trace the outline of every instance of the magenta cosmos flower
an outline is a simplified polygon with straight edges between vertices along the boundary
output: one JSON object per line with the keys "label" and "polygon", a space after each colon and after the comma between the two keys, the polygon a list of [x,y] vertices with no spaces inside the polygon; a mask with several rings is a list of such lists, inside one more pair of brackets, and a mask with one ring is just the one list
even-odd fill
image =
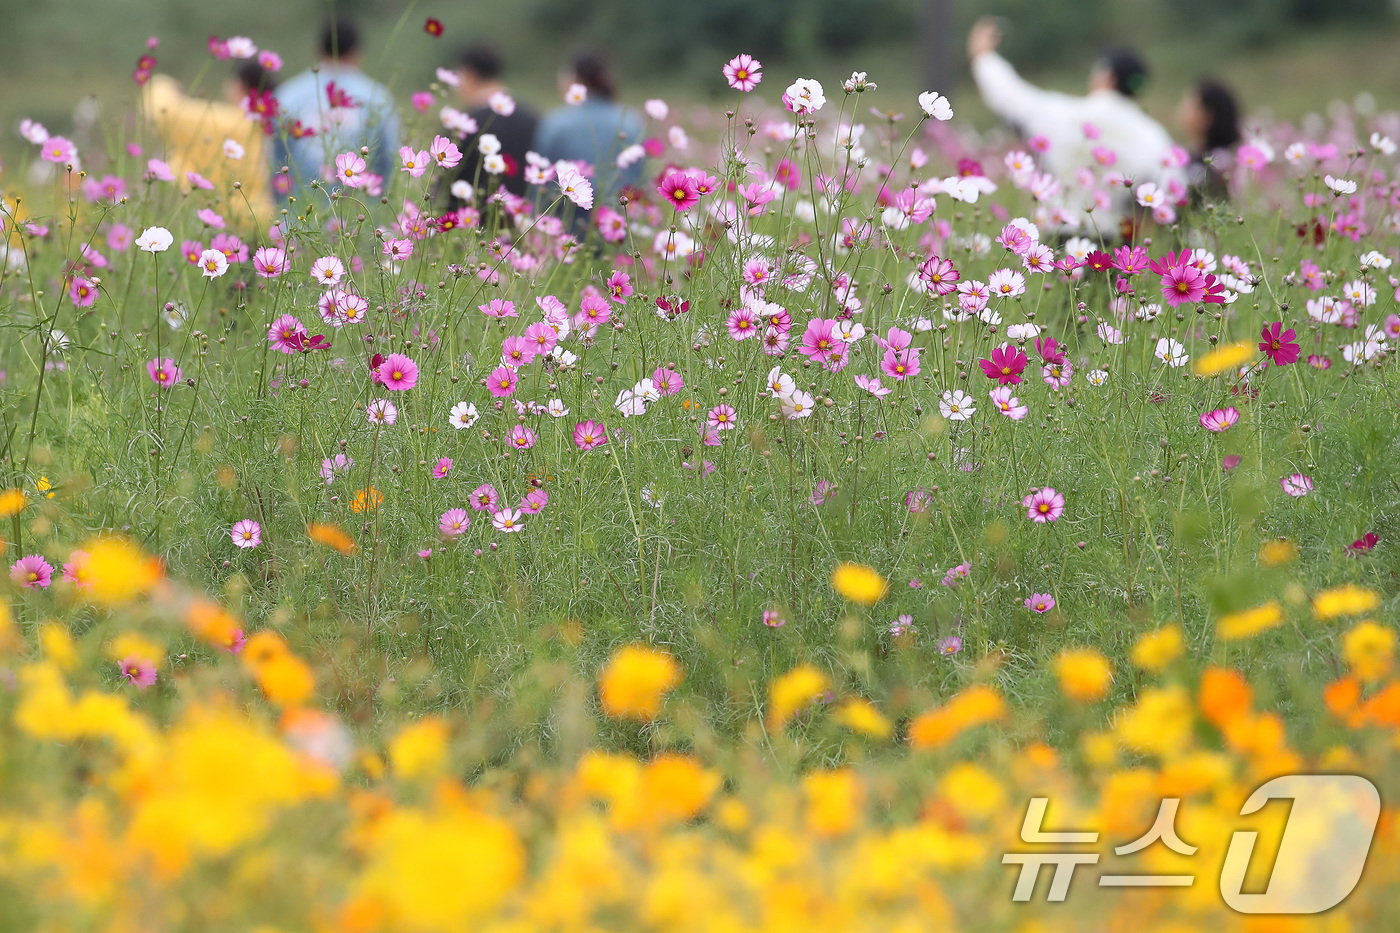
{"label": "magenta cosmos flower", "polygon": [[1261,341],[1258,345],[1259,349],[1267,355],[1276,366],[1288,365],[1296,362],[1300,355],[1300,346],[1296,341],[1296,332],[1292,329],[1283,330],[1282,322],[1275,322],[1261,328]]}
{"label": "magenta cosmos flower", "polygon": [[474,510],[481,511],[489,511],[494,510],[499,501],[499,495],[493,486],[489,484],[482,484],[471,493],[471,505]]}
{"label": "magenta cosmos flower", "polygon": [[512,448],[520,450],[528,450],[535,445],[537,438],[536,433],[528,427],[522,424],[515,424],[508,434],[508,443]]}
{"label": "magenta cosmos flower", "polygon": [[11,578],[22,587],[33,589],[40,589],[50,587],[53,569],[41,555],[31,554],[21,558],[12,565],[10,573]]}
{"label": "magenta cosmos flower", "polygon": [[386,389],[393,391],[405,391],[413,388],[417,385],[418,377],[418,367],[412,359],[402,354],[389,354],[377,369],[380,379]]}
{"label": "magenta cosmos flower", "polygon": [[696,182],[690,175],[680,172],[671,172],[662,179],[658,187],[658,193],[671,204],[676,212],[685,212],[698,203],[699,197]]}
{"label": "magenta cosmos flower", "polygon": [[808,322],[798,349],[800,353],[816,362],[823,363],[834,356],[839,356],[846,346],[837,334],[838,320],[815,318]]}
{"label": "magenta cosmos flower", "polygon": [[579,449],[585,451],[589,451],[608,443],[608,438],[605,425],[591,420],[577,423],[573,433],[573,441]]}
{"label": "magenta cosmos flower", "polygon": [[1208,430],[1217,433],[1225,431],[1237,423],[1240,416],[1239,411],[1232,406],[1221,409],[1217,409],[1200,415],[1200,424]]}
{"label": "magenta cosmos flower", "polygon": [[180,381],[182,377],[182,372],[173,359],[151,359],[147,365],[147,371],[152,381],[162,388],[168,388]]}
{"label": "magenta cosmos flower", "polygon": [[1028,517],[1038,523],[1048,523],[1056,520],[1063,514],[1065,503],[1064,497],[1051,487],[1046,487],[1035,491],[1023,499],[1023,505],[1027,510]]}
{"label": "magenta cosmos flower", "polygon": [[446,457],[439,459],[433,468],[432,473],[434,479],[441,479],[447,476],[453,467],[453,460]]}
{"label": "magenta cosmos flower", "polygon": [[257,548],[261,541],[261,531],[259,523],[253,520],[245,519],[234,524],[231,530],[231,537],[233,542],[237,547],[247,549]]}
{"label": "magenta cosmos flower", "polygon": [[983,359],[978,362],[987,378],[996,380],[1000,385],[1015,385],[1022,381],[1021,375],[1025,370],[1028,360],[1027,355],[1018,348],[1007,344],[994,349],[990,355],[990,359]]}
{"label": "magenta cosmos flower", "polygon": [[1040,614],[1047,612],[1055,606],[1056,602],[1051,594],[1034,593],[1024,601],[1024,605],[1033,611]]}
{"label": "magenta cosmos flower", "polygon": [[492,396],[500,398],[507,397],[513,394],[518,382],[518,378],[514,370],[505,366],[501,366],[493,370],[487,380],[487,388]]}
{"label": "magenta cosmos flower", "polygon": [[119,664],[120,669],[124,678],[133,685],[141,689],[148,688],[156,682],[157,676],[155,665],[148,659],[133,656],[123,657]]}
{"label": "magenta cosmos flower", "polygon": [[273,349],[286,354],[293,354],[299,351],[308,332],[304,326],[294,315],[284,314],[277,319],[270,327],[268,333],[268,340]]}
{"label": "magenta cosmos flower", "polygon": [[761,63],[748,54],[739,54],[724,66],[723,73],[731,88],[745,93],[753,91],[762,80]]}
{"label": "magenta cosmos flower", "polygon": [[1281,487],[1286,494],[1293,497],[1304,497],[1313,489],[1313,482],[1309,476],[1299,473],[1295,473],[1281,479]]}

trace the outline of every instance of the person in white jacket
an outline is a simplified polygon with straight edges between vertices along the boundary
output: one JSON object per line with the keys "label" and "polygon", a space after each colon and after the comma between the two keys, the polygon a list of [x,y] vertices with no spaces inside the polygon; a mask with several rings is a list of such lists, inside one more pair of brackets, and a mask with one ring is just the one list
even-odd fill
{"label": "person in white jacket", "polygon": [[1060,226],[1085,225],[1110,238],[1119,235],[1120,222],[1133,214],[1134,189],[1146,182],[1174,190],[1184,182],[1179,156],[1167,131],[1140,108],[1134,98],[1147,80],[1146,68],[1135,54],[1126,50],[1109,51],[1094,65],[1089,77],[1089,93],[1082,97],[1038,88],[1022,79],[1011,65],[997,53],[1002,34],[994,19],[984,18],[974,25],[967,44],[973,75],[986,106],[1029,138],[1039,138],[1043,150],[1038,157],[1044,168],[1058,181],[1064,210],[1059,215]]}

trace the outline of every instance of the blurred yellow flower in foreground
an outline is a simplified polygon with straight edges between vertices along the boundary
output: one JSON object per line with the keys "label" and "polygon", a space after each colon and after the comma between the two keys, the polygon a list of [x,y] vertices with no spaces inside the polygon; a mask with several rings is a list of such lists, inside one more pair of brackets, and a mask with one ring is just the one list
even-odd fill
{"label": "blurred yellow flower in foreground", "polygon": [[863,698],[853,697],[842,702],[831,717],[837,722],[847,728],[872,738],[883,739],[889,738],[893,730],[893,725],[871,702]]}
{"label": "blurred yellow flower in foreground", "polygon": [[850,832],[861,819],[864,800],[864,787],[859,777],[849,767],[833,770],[812,772],[803,778],[802,787],[807,807],[807,825],[818,836],[837,836]]}
{"label": "blurred yellow flower in foreground", "polygon": [[1131,658],[1134,664],[1140,668],[1154,674],[1160,673],[1165,667],[1184,653],[1185,647],[1184,636],[1180,625],[1172,624],[1140,636],[1133,648]]}
{"label": "blurred yellow flower in foreground", "polygon": [[352,538],[336,525],[328,523],[312,523],[307,526],[307,534],[312,541],[347,555],[355,551],[356,546]]}
{"label": "blurred yellow flower in foreground", "polygon": [[863,565],[847,562],[837,566],[832,574],[831,580],[833,588],[846,599],[867,606],[873,605],[884,597],[888,591],[888,585],[884,578],[873,568]]}
{"label": "blurred yellow flower in foreground", "polygon": [[937,749],[945,747],[964,731],[998,720],[1005,716],[1006,706],[1001,696],[994,688],[984,685],[974,685],[955,695],[944,705],[921,714],[910,723],[908,739],[911,747],[923,749]]}
{"label": "blurred yellow flower in foreground", "polygon": [[613,717],[649,720],[658,716],[665,695],[681,683],[683,676],[680,667],[669,654],[641,645],[629,645],[616,651],[599,677],[599,696],[604,712]]}
{"label": "blurred yellow flower in foreground", "polygon": [[804,708],[827,689],[827,680],[824,674],[809,665],[801,665],[774,679],[770,686],[770,697],[768,723],[770,729],[781,729],[795,713]]}
{"label": "blurred yellow flower in foreground", "polygon": [[1087,702],[1099,700],[1105,696],[1113,678],[1111,665],[1103,654],[1093,648],[1079,648],[1062,651],[1053,662],[1053,668],[1059,680],[1060,688],[1065,696],[1076,701]]}
{"label": "blurred yellow flower in foreground", "polygon": [[1266,603],[1221,617],[1216,624],[1216,636],[1223,640],[1228,641],[1251,637],[1276,626],[1283,620],[1280,604],[1273,599]]}
{"label": "blurred yellow flower in foreground", "polygon": [[1280,566],[1296,560],[1299,555],[1299,549],[1297,545],[1286,538],[1279,538],[1264,542],[1259,549],[1258,556],[1259,563],[1264,566]]}
{"label": "blurred yellow flower in foreground", "polygon": [[1198,376],[1212,376],[1226,371],[1235,369],[1253,358],[1257,351],[1255,344],[1245,341],[1220,346],[1198,358],[1193,368]]}
{"label": "blurred yellow flower in foreground", "polygon": [[297,706],[309,700],[315,691],[314,677],[308,665],[299,657],[291,653],[282,638],[274,632],[265,630],[249,638],[243,653],[244,666],[257,680],[261,689],[270,700],[282,706]]}
{"label": "blurred yellow flower in foreground", "polygon": [[1343,637],[1343,653],[1348,665],[1356,676],[1366,681],[1377,681],[1389,671],[1393,660],[1396,638],[1394,631],[1369,620],[1365,620],[1350,628]]}
{"label": "blurred yellow flower in foreground", "polygon": [[448,748],[449,730],[446,722],[436,717],[428,717],[402,728],[389,743],[388,752],[396,774],[403,778],[433,777],[443,773],[448,762]]}
{"label": "blurred yellow flower in foreground", "polygon": [[1380,598],[1375,592],[1349,583],[1316,593],[1313,599],[1314,613],[1318,619],[1328,621],[1342,616],[1357,615],[1371,611],[1380,605]]}
{"label": "blurred yellow flower in foreground", "polygon": [[1113,726],[1115,733],[1122,744],[1133,750],[1169,757],[1186,751],[1194,720],[1191,698],[1180,684],[1165,688],[1155,688],[1144,691],[1136,705],[1121,713]]}
{"label": "blurred yellow flower in foreground", "polygon": [[9,488],[0,493],[0,518],[13,516],[23,510],[27,503],[27,496],[23,490],[16,488]]}
{"label": "blurred yellow flower in foreground", "polygon": [[109,605],[121,605],[149,592],[162,577],[161,561],[144,553],[138,545],[126,538],[114,535],[100,537],[87,542],[82,549],[87,552],[84,569],[84,578],[89,584],[88,594],[97,601]]}

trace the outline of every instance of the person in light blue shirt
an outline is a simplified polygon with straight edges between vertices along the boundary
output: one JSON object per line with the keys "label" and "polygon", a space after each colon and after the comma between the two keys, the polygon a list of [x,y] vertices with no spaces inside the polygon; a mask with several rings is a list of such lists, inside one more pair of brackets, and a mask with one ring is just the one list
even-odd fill
{"label": "person in light blue shirt", "polygon": [[[643,119],[637,112],[616,102],[614,81],[606,64],[598,55],[586,54],[575,60],[571,68],[560,77],[564,88],[577,83],[587,90],[584,102],[560,107],[542,118],[536,131],[533,150],[553,163],[561,160],[586,162],[594,167],[595,205],[615,206],[619,195],[625,187],[638,185],[644,168],[644,159],[637,159],[624,168],[617,167],[617,156],[627,147],[640,143],[644,127]],[[580,212],[575,222],[585,222],[589,212]]]}
{"label": "person in light blue shirt", "polygon": [[335,156],[368,147],[367,170],[388,182],[396,165],[399,124],[394,102],[389,90],[360,71],[359,33],[351,19],[336,16],[324,25],[321,36],[319,64],[284,82],[275,93],[282,121],[274,144],[275,173],[283,166],[290,168],[290,178],[275,185],[280,194],[306,195],[313,180],[330,181],[335,188]]}

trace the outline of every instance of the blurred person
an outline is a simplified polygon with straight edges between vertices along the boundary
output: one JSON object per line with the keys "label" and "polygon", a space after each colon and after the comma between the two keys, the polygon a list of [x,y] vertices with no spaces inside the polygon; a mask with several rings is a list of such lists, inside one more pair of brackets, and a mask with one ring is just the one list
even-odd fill
{"label": "blurred person", "polygon": [[[614,202],[624,188],[636,185],[642,174],[644,160],[638,159],[621,168],[617,165],[618,155],[625,149],[641,142],[644,122],[637,112],[616,102],[616,87],[610,70],[601,55],[590,53],[579,56],[560,76],[560,86],[567,101],[576,84],[587,94],[581,102],[569,103],[549,113],[540,121],[535,137],[533,150],[553,163],[561,160],[588,163],[594,170],[595,205]],[[587,219],[588,212],[580,211],[576,216],[580,222]]]}
{"label": "blurred person", "polygon": [[1116,235],[1118,225],[1133,214],[1133,192],[1123,189],[1108,205],[1089,210],[1094,201],[1082,183],[1080,169],[1101,166],[1131,182],[1133,187],[1148,182],[1164,185],[1184,182],[1183,172],[1172,165],[1174,142],[1161,124],[1144,113],[1135,99],[1147,82],[1148,72],[1139,55],[1128,49],[1106,49],[1090,71],[1087,95],[1082,97],[1038,88],[1025,81],[997,51],[1003,34],[994,19],[985,16],[975,24],[968,38],[968,53],[974,78],[986,106],[1029,138],[1042,138],[1044,166],[1059,180],[1065,191],[1082,190],[1085,198],[1067,198],[1068,206],[1084,209],[1084,220],[1104,235]]}
{"label": "blurred person", "polygon": [[[500,184],[512,193],[523,196],[527,188],[525,177],[526,154],[533,144],[539,121],[536,111],[522,104],[511,95],[503,79],[503,62],[497,50],[486,44],[474,44],[463,49],[459,55],[456,70],[459,81],[456,91],[457,96],[478,128],[477,133],[467,139],[462,147],[463,157],[454,178],[483,189],[482,194],[490,196]],[[482,170],[483,156],[480,145],[481,136],[490,134],[496,138],[505,170],[493,175]]]}
{"label": "blurred person", "polygon": [[1214,79],[1202,78],[1186,92],[1177,108],[1177,121],[1187,140],[1191,159],[1187,167],[1188,190],[1193,204],[1227,201],[1230,195],[1227,181],[1219,167],[1242,141],[1238,104],[1234,95],[1225,85]]}
{"label": "blurred person", "polygon": [[[390,178],[397,165],[399,123],[391,92],[361,71],[360,35],[352,19],[339,15],[326,21],[321,30],[318,64],[283,83],[276,96],[283,124],[275,136],[275,167],[289,166],[292,178],[279,182],[279,193],[290,193],[282,188],[305,192],[312,181],[336,179],[336,156],[369,147],[364,159],[367,171],[378,177],[381,184]],[[353,185],[366,186],[371,193],[379,188],[371,178]]]}
{"label": "blurred person", "polygon": [[[273,212],[270,169],[268,165],[266,135],[261,125],[249,116],[245,103],[251,95],[275,91],[275,77],[258,63],[250,60],[241,63],[224,83],[222,102],[187,97],[173,77],[156,73],[142,89],[144,111],[166,143],[166,160],[184,190],[192,186],[187,174],[193,172],[223,191],[236,179],[254,221],[267,224]],[[230,213],[235,221],[242,221],[245,212],[241,197],[232,196]]]}

